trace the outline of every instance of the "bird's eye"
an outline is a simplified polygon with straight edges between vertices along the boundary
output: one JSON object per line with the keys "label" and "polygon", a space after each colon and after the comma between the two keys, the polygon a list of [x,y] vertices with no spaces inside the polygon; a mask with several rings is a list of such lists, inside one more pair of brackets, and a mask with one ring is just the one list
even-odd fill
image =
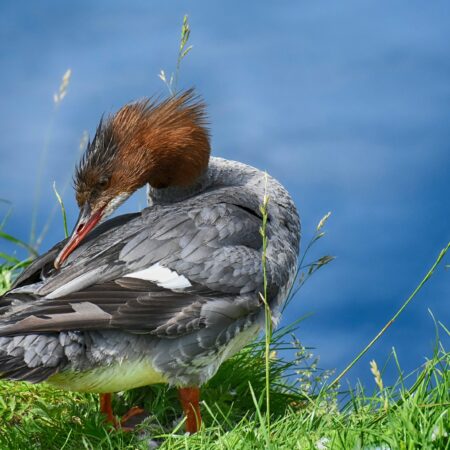
{"label": "bird's eye", "polygon": [[107,178],[104,178],[100,179],[98,183],[98,187],[102,189],[108,186],[109,180]]}

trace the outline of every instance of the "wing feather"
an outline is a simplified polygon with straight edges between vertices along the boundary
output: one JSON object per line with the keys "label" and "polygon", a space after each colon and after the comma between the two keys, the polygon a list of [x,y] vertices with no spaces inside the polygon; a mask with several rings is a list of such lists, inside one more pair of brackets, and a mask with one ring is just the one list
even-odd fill
{"label": "wing feather", "polygon": [[[257,293],[262,287],[260,218],[235,204],[220,202],[208,207],[199,202],[192,205],[156,206],[137,214],[117,218],[105,223],[77,249],[60,272],[50,267],[63,243],[57,245],[34,263],[16,282],[15,288],[2,299],[3,306],[0,310],[0,336],[24,333],[76,330],[120,329],[135,333],[147,333],[168,338],[177,337],[205,327],[215,327],[218,332],[238,318],[258,312],[261,306]],[[182,289],[163,288],[155,282],[133,278],[130,274],[138,273],[157,263],[185,277],[191,285]]]}

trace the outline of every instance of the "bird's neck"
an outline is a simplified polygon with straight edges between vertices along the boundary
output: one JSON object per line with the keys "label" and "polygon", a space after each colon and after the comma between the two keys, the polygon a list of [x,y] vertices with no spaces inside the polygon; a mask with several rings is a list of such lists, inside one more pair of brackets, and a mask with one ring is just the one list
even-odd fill
{"label": "bird's neck", "polygon": [[148,185],[148,205],[165,204],[181,201],[195,196],[208,190],[214,189],[231,187],[241,190],[245,190],[248,194],[246,200],[249,204],[253,202],[256,210],[259,210],[259,206],[263,200],[264,194],[267,194],[273,198],[272,205],[278,200],[289,196],[279,183],[271,177],[267,177],[265,173],[255,168],[239,162],[228,160],[221,158],[211,156],[207,170],[198,178],[194,184],[185,187],[177,186],[173,186],[165,188],[155,188]]}
{"label": "bird's neck", "polygon": [[148,205],[151,206],[155,204],[165,204],[177,202],[194,196],[204,191],[209,186],[210,182],[209,170],[207,169],[196,181],[194,184],[187,186],[172,186],[164,188],[155,188],[148,184],[147,187],[147,195]]}

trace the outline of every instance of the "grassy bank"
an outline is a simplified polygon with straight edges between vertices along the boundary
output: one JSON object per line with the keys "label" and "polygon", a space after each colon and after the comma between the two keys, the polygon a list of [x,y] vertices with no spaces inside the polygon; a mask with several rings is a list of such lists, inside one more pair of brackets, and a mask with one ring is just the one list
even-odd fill
{"label": "grassy bank", "polygon": [[[181,420],[181,413],[175,391],[162,386],[134,390],[114,397],[116,410],[122,412],[136,404],[143,406],[152,414],[135,433],[124,433],[106,428],[98,409],[98,399],[95,395],[64,392],[43,385],[35,386],[24,383],[0,382],[0,449],[147,449],[159,444],[161,449],[267,449],[267,430],[262,401],[255,406],[250,385],[258,398],[264,389],[263,352],[256,346],[251,346],[226,363],[203,390],[205,427],[195,436],[184,436]],[[364,448],[376,449],[449,448],[450,419],[449,415],[450,397],[450,355],[440,344],[431,359],[414,373],[406,377],[402,373],[395,386],[378,388],[369,395],[361,386],[345,394],[338,407],[338,393],[323,388],[308,393],[298,385],[288,385],[281,372],[295,370],[293,364],[274,359],[272,367],[270,449],[324,449],[333,448],[352,449]],[[310,379],[321,378],[321,373],[312,371]]]}
{"label": "grassy bank", "polygon": [[[369,393],[360,385],[344,392],[337,384],[328,383],[330,373],[318,370],[314,356],[294,338],[294,326],[276,331],[272,337],[270,363],[270,432],[265,414],[266,402],[266,346],[264,340],[254,343],[223,364],[218,373],[203,389],[203,412],[205,425],[197,435],[185,436],[176,391],[163,386],[146,387],[115,395],[115,411],[120,415],[133,405],[143,406],[150,414],[147,420],[132,434],[109,429],[99,411],[98,395],[59,391],[47,386],[16,382],[0,382],[0,449],[146,449],[158,446],[162,449],[341,449],[377,449],[450,448],[448,436],[450,432],[450,354],[437,338],[434,352],[425,364],[409,375],[404,374],[395,355],[391,358],[398,366],[398,380],[391,386],[384,386],[383,375],[374,363],[371,368],[374,378],[374,391]],[[15,260],[0,265],[0,287],[7,288],[13,275]],[[444,324],[436,324],[437,330],[449,336]]]}

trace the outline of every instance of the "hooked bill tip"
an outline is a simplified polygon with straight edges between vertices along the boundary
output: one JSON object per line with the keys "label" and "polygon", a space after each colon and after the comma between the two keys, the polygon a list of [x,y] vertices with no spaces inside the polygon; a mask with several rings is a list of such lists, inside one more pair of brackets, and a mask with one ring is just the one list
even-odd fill
{"label": "hooked bill tip", "polygon": [[87,219],[83,216],[81,216],[71,236],[63,248],[59,253],[55,259],[53,264],[55,269],[58,271],[69,256],[79,245],[88,234],[92,230],[93,230],[103,217],[104,213],[104,208],[101,208],[89,216]]}

